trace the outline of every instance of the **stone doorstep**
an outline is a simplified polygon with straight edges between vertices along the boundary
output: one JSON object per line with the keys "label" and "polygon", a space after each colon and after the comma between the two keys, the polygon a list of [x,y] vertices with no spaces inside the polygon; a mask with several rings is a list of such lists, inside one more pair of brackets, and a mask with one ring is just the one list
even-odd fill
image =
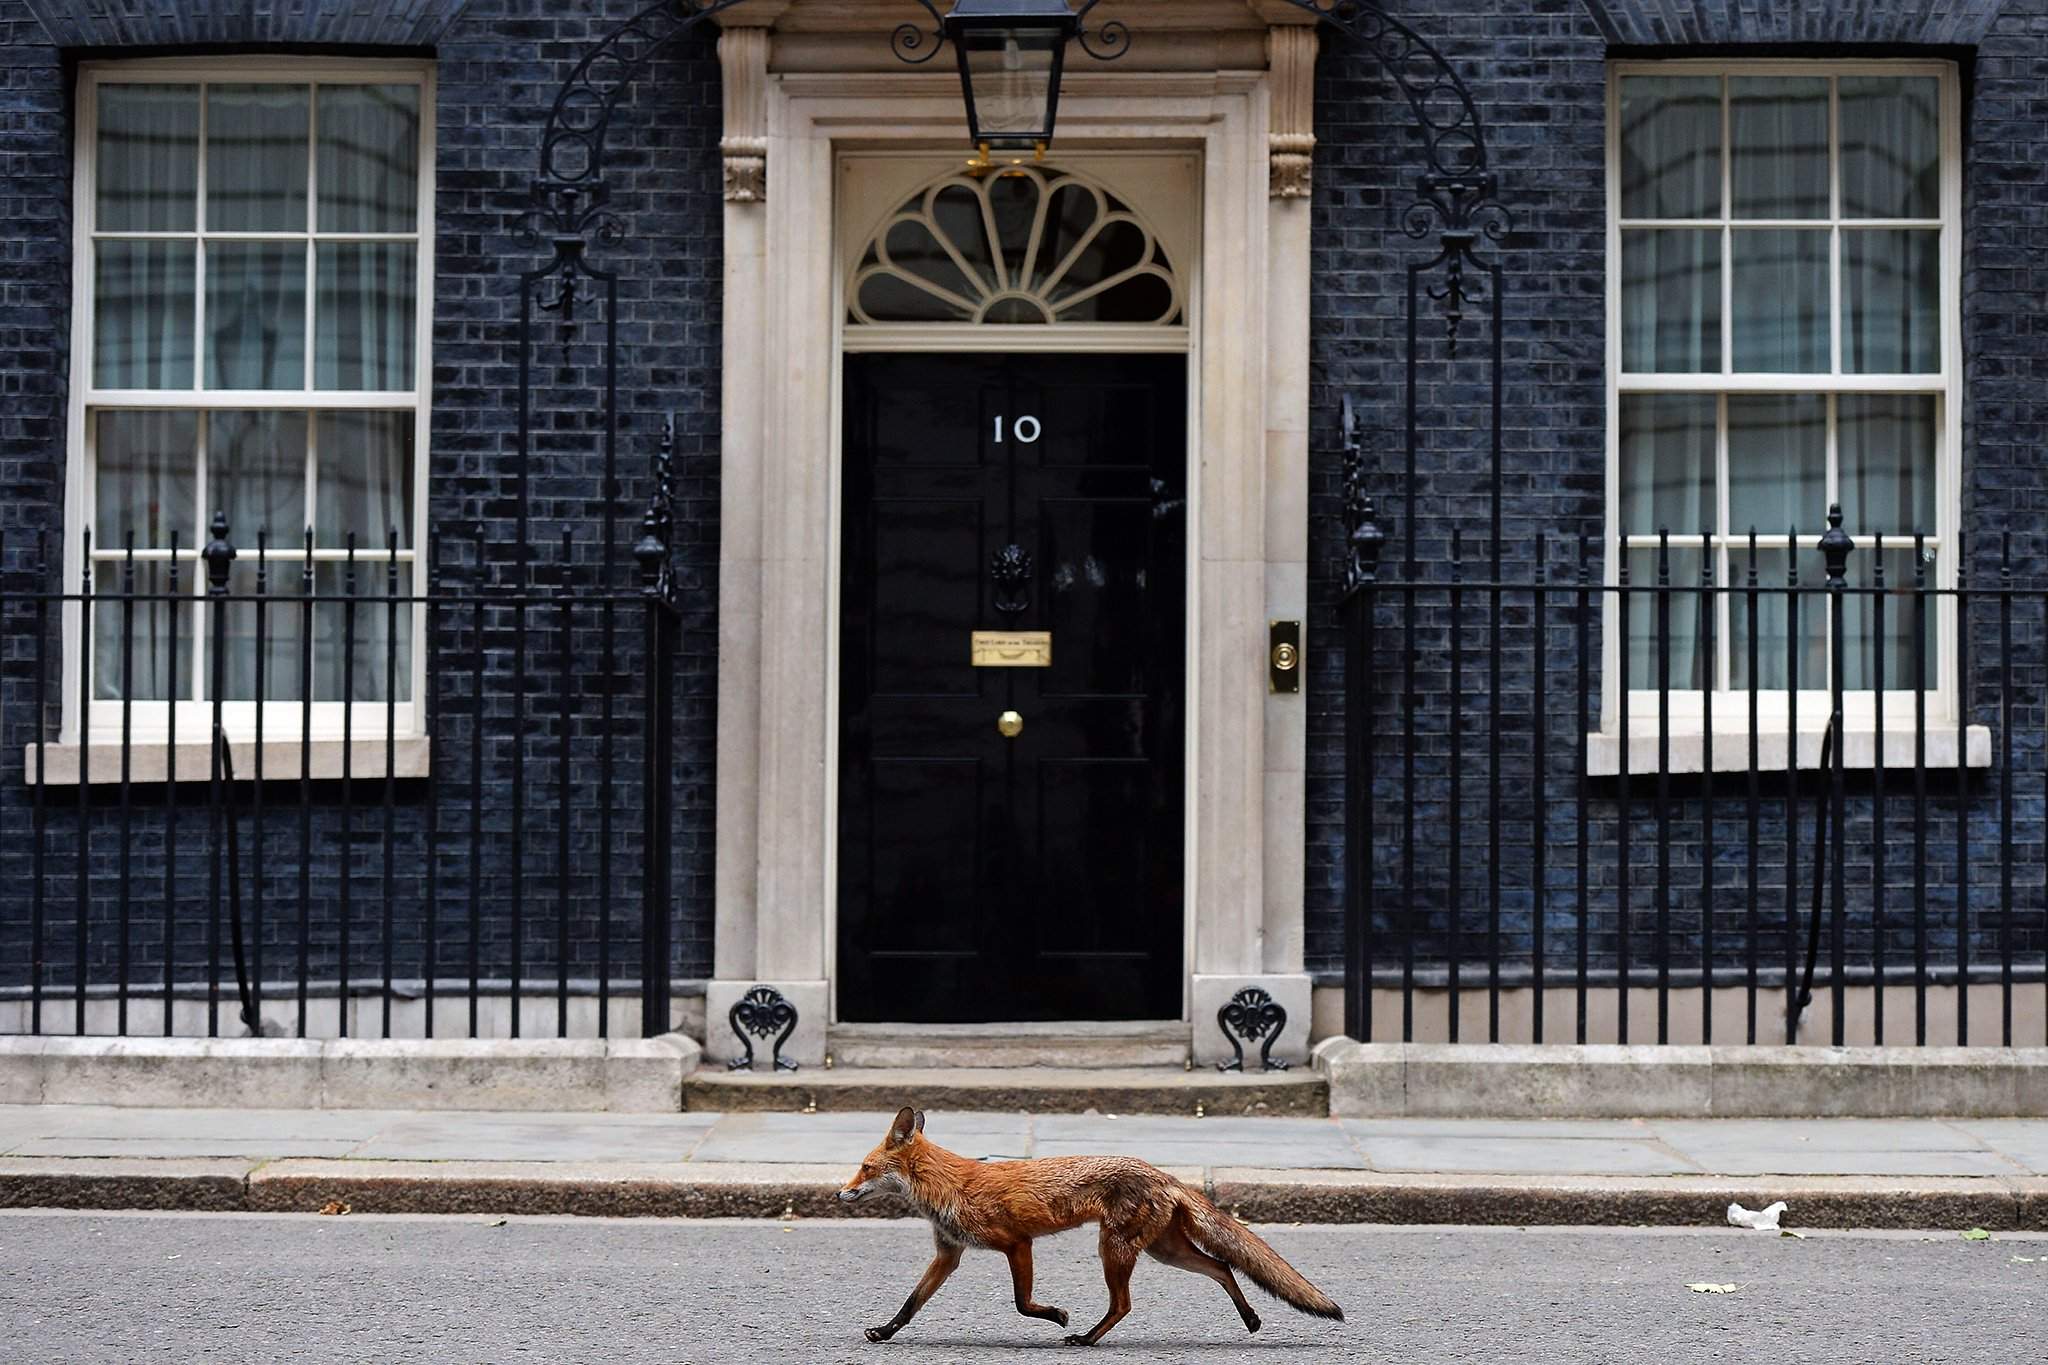
{"label": "stone doorstep", "polygon": [[828,1027],[826,1045],[838,1068],[1030,1067],[1090,1068],[1181,1067],[1189,1056],[1189,1027],[1181,1021],[1159,1023],[946,1025],[833,1024]]}
{"label": "stone doorstep", "polygon": [[[352,1213],[626,1217],[897,1218],[912,1216],[902,1201],[881,1196],[848,1206],[834,1198],[847,1173],[838,1166],[670,1163],[381,1162],[323,1159],[277,1161],[0,1158],[0,1208],[316,1213],[339,1204]],[[1724,1226],[1726,1205],[1781,1197],[1792,1205],[1788,1226],[2048,1232],[2048,1177],[1772,1177],[1762,1181],[1719,1176],[1597,1177],[1409,1175],[1354,1171],[1287,1171],[1221,1167],[1170,1169],[1179,1179],[1202,1186],[1220,1205],[1249,1222],[1379,1223],[1532,1226]]]}
{"label": "stone doorstep", "polygon": [[1330,1082],[1330,1114],[1340,1117],[1595,1118],[1655,1117],[1771,1118],[1776,1117],[2048,1117],[2048,1048],[1722,1046],[1429,1044],[1366,1044],[1340,1037],[1323,1040],[1312,1052],[1312,1067]]}
{"label": "stone doorstep", "polygon": [[702,1056],[698,1043],[682,1034],[649,1039],[419,1040],[325,1040],[72,1037],[0,1037],[0,1102],[160,1107],[542,1111],[678,1112],[684,1081]]}
{"label": "stone doorstep", "polygon": [[1161,1114],[1193,1116],[1198,1105],[1209,1116],[1325,1116],[1329,1111],[1325,1078],[1304,1065],[1286,1071],[1218,1073],[1213,1067],[1048,1068],[1044,1067],[808,1068],[795,1072],[733,1072],[708,1062],[684,1082],[684,1108],[712,1112],[800,1112],[812,1107],[821,1112],[890,1112],[906,1104],[937,1110],[987,1112]]}

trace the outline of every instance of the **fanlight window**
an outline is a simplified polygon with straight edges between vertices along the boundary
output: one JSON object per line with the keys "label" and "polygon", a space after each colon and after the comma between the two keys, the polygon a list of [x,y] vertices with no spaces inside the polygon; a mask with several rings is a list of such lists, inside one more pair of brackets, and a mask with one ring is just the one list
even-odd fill
{"label": "fanlight window", "polygon": [[950,177],[921,190],[893,215],[869,245],[849,286],[851,320],[857,324],[937,323],[1173,325],[1184,320],[1180,283],[1153,232],[1119,199],[1077,174],[1049,169],[1019,168],[986,178]]}

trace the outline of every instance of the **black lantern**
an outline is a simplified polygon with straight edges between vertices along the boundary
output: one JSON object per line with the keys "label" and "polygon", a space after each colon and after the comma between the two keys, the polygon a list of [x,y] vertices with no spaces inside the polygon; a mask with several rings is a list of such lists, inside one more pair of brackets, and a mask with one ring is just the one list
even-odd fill
{"label": "black lantern", "polygon": [[1080,22],[1065,0],[959,0],[943,21],[944,33],[956,49],[971,139],[978,148],[1042,149],[1052,141],[1066,46],[1080,31]]}

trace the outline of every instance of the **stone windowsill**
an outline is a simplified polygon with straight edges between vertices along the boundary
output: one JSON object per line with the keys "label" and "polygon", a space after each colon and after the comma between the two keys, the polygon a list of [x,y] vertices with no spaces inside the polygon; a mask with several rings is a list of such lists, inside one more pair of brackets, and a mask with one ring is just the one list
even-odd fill
{"label": "stone windowsill", "polygon": [[[1938,727],[1930,724],[1925,733],[1925,763],[1928,769],[1983,768],[1991,767],[1991,736],[1988,727],[1971,724],[1964,733],[1960,763],[1957,731],[1953,725]],[[1746,725],[1725,724],[1717,715],[1712,746],[1713,772],[1745,773],[1750,769],[1750,736]],[[1670,731],[1668,773],[1700,774],[1706,747],[1700,721],[1674,720]],[[1631,724],[1628,750],[1629,772],[1636,775],[1658,772],[1658,730],[1655,719]],[[1871,723],[1847,725],[1843,764],[1848,770],[1869,770],[1877,767],[1878,733]],[[1617,734],[1595,733],[1585,736],[1587,775],[1595,777],[1617,776],[1620,770],[1621,745]],[[1883,732],[1883,763],[1888,771],[1911,770],[1915,763],[1915,731],[1910,723],[1900,726],[1887,724]],[[1788,734],[1783,725],[1758,729],[1756,766],[1759,772],[1787,771]],[[1824,725],[1799,726],[1795,756],[1799,770],[1819,770]]]}
{"label": "stone windowsill", "polygon": [[[160,741],[136,741],[129,746],[129,780],[135,784],[164,782],[172,761],[171,746]],[[402,779],[427,777],[429,770],[429,744],[423,736],[400,736],[391,743],[391,775]],[[122,747],[118,742],[95,741],[86,749],[85,780],[88,785],[116,784],[121,780]],[[301,743],[297,739],[263,744],[263,774],[266,781],[297,780],[301,775]],[[386,776],[386,739],[382,735],[349,741],[351,777],[378,780]],[[43,744],[48,764],[46,786],[75,786],[79,780],[81,746],[76,742]],[[203,740],[176,744],[175,781],[202,784],[211,778],[211,743]],[[342,778],[344,741],[336,739],[310,741],[310,777],[319,781]],[[238,782],[252,781],[257,770],[254,742],[229,741],[232,767]],[[37,746],[31,743],[24,748],[23,781],[32,787],[37,781]]]}

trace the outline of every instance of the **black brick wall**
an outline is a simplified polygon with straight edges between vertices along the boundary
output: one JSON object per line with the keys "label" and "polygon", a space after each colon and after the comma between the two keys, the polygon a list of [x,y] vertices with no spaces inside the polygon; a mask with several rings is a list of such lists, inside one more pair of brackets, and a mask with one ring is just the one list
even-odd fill
{"label": "black brick wall", "polygon": [[[1728,6],[1613,0],[1404,0],[1393,9],[1444,52],[1475,92],[1516,229],[1496,253],[1507,274],[1502,485],[1509,573],[1526,572],[1536,533],[1598,541],[1604,521],[1604,59],[1706,50],[1832,56],[1935,52],[1965,63],[1965,521],[1976,582],[1995,576],[1999,535],[2013,532],[2016,581],[2043,582],[2040,370],[2048,359],[2035,266],[2048,190],[2042,0]],[[513,580],[517,275],[545,258],[515,234],[553,94],[583,52],[642,0],[473,0],[184,5],[0,0],[0,582],[15,593],[37,584],[31,538],[61,528],[70,276],[70,57],[261,48],[433,54],[439,86],[432,509],[453,586]],[[702,976],[710,966],[717,508],[718,69],[703,37],[658,60],[615,121],[607,177],[624,237],[592,258],[619,277],[620,541],[630,540],[661,412],[679,415],[686,615],[677,677],[676,972]],[[1405,268],[1434,249],[1399,230],[1421,160],[1408,109],[1369,57],[1332,36],[1319,67],[1312,319],[1313,417],[1308,947],[1312,970],[1339,966],[1343,702],[1335,604],[1340,522],[1335,414],[1340,393],[1361,403],[1392,563],[1401,554]],[[574,338],[541,329],[528,506],[542,581],[553,582],[560,531],[573,532],[571,583],[601,586],[602,447],[595,418],[603,312],[586,304]],[[1416,532],[1421,572],[1445,577],[1453,527],[1482,559],[1490,484],[1483,308],[1454,364],[1425,311]],[[17,603],[0,650],[0,985],[23,979],[33,838],[20,754],[31,734],[35,644]],[[358,871],[351,954],[358,974],[380,963],[381,790],[364,787],[347,834],[331,785],[314,802],[315,974],[334,959],[343,846]],[[1990,723],[2007,677],[2018,699],[2014,862],[2019,893],[2038,913],[2043,877],[2040,644],[2029,634],[2012,669],[1977,668],[1974,720]],[[467,827],[470,636],[456,618],[443,622],[442,826]],[[595,726],[580,708],[571,733],[574,970],[590,967]],[[1441,867],[1448,816],[1441,610],[1423,700],[1422,849]],[[134,949],[139,972],[161,962],[163,851],[159,790],[137,792]],[[69,971],[77,820],[66,799],[51,809],[45,850],[51,980]],[[89,959],[111,962],[117,815],[108,792],[93,793],[88,871]],[[205,956],[205,864],[191,852],[205,815],[186,803],[176,917],[181,976]],[[530,830],[526,946],[532,969],[553,968],[553,824]],[[612,680],[622,717],[635,713],[638,621],[622,616],[614,667],[603,669],[592,615],[576,622],[572,674]],[[1555,693],[1544,833],[1576,839],[1569,707]],[[1954,800],[1942,783],[1932,792],[1933,918],[1953,925]],[[508,746],[486,748],[488,893],[504,891]],[[1490,633],[1476,604],[1465,633],[1468,754],[1483,749]],[[424,837],[424,789],[394,793],[394,876],[416,897]],[[1503,705],[1513,714],[1531,686],[1528,614],[1508,611],[1499,634]],[[551,810],[559,736],[543,716],[527,732],[527,801]],[[1698,802],[1673,804],[1673,883],[1697,887],[1701,847]],[[1766,916],[1783,912],[1782,789],[1772,788],[1762,868]],[[486,713],[511,711],[510,632],[487,621]],[[1594,888],[1611,888],[1616,858],[1612,787],[1594,787]],[[1527,722],[1504,737],[1502,789],[1525,802],[1535,786]],[[1483,929],[1484,820],[1465,828],[1466,930]],[[1503,825],[1505,881],[1524,885],[1539,820],[1531,813]],[[466,847],[443,839],[443,919],[466,922]],[[638,810],[637,739],[624,721],[615,780],[622,825]],[[556,696],[555,636],[533,636],[529,713]],[[417,898],[392,928],[400,974],[417,970],[422,930]],[[1535,899],[1509,892],[1502,907],[1511,947],[1526,943]],[[265,865],[294,864],[298,829],[276,810]],[[2002,846],[1993,808],[1979,799],[1970,838],[1981,859]],[[1646,911],[1655,857],[1640,834],[1632,853],[1638,913]],[[1743,869],[1727,868],[1715,915],[1740,917]],[[484,923],[484,971],[503,964],[509,923]],[[1382,840],[1397,839],[1399,785],[1381,780]],[[1612,910],[1595,915],[1595,961],[1614,958]],[[1449,924],[1439,888],[1421,902],[1436,944]],[[1853,867],[1868,849],[1867,800],[1852,810]],[[1570,919],[1575,893],[1554,883],[1546,901],[1554,924]],[[463,934],[442,929],[442,970],[462,969]],[[1485,767],[1472,767],[1463,813],[1483,810]],[[1699,926],[1697,891],[1673,902],[1681,928]],[[615,883],[626,918],[638,884],[626,866]],[[1895,812],[1889,844],[1908,843]]]}
{"label": "black brick wall", "polygon": [[[3,217],[0,238],[0,589],[56,588],[55,570],[38,575],[34,536],[62,530],[70,268],[71,57],[116,58],[123,52],[293,50],[434,57],[437,71],[436,238],[430,522],[441,538],[442,588],[468,594],[480,580],[515,587],[519,278],[549,254],[518,234],[549,108],[577,60],[644,0],[181,6],[0,2]],[[651,64],[612,122],[605,178],[624,236],[591,249],[591,266],[617,275],[619,431],[616,542],[609,580],[604,566],[603,299],[585,296],[572,336],[546,315],[535,332],[533,439],[526,470],[535,578],[547,595],[562,581],[560,535],[574,536],[567,583],[588,594],[638,585],[631,557],[663,414],[676,414],[679,437],[675,543],[685,589],[675,674],[674,973],[706,976],[711,958],[720,240],[719,92],[713,33],[687,36]],[[509,895],[514,630],[504,609],[484,619],[486,746],[481,784],[469,761],[477,639],[465,607],[443,612],[434,629],[440,834],[439,970],[468,970],[468,828],[472,790],[485,789],[480,970],[505,972],[511,922],[490,909]],[[603,895],[597,844],[602,692],[614,690],[612,918],[616,971],[637,973],[641,656],[639,607],[619,606],[611,667],[605,667],[601,611],[578,609],[571,638],[569,970],[592,974]],[[389,841],[382,786],[360,782],[345,814],[338,784],[315,784],[311,812],[311,975],[331,978],[338,963],[342,866],[353,867],[349,960],[356,978],[380,972],[387,941],[400,977],[418,976],[425,952],[426,783],[400,783],[392,792]],[[531,975],[556,973],[560,616],[551,608],[530,618],[524,736],[524,960]],[[36,820],[21,753],[32,737],[36,644],[26,603],[14,603],[0,647],[0,986],[27,980]],[[166,915],[164,790],[138,786],[128,822],[132,968],[142,980],[161,978]],[[267,976],[286,973],[297,934],[298,790],[269,788],[266,843],[243,852],[265,874]],[[72,978],[79,883],[75,790],[51,791],[43,848],[46,982]],[[178,794],[174,952],[179,979],[201,976],[210,945],[204,785]],[[101,978],[118,958],[120,813],[112,790],[94,789],[88,803],[86,959]],[[396,893],[388,941],[383,923],[387,849]],[[49,639],[49,716],[55,718],[56,642]]]}
{"label": "black brick wall", "polygon": [[[1538,534],[1552,537],[1553,569],[1583,533],[1597,549],[1604,524],[1604,64],[1610,55],[1944,56],[1962,62],[1965,105],[1965,527],[1973,582],[1996,582],[2000,537],[2012,532],[2014,582],[2042,582],[2039,368],[2048,361],[2039,327],[2038,220],[2044,209],[2042,7],[2036,3],[1678,6],[1603,0],[1412,0],[1392,8],[1448,58],[1475,95],[1515,229],[1495,255],[1507,273],[1502,485],[1506,576],[1527,579]],[[1340,969],[1343,889],[1343,658],[1336,606],[1342,541],[1337,403],[1345,392],[1361,407],[1390,572],[1398,573],[1405,535],[1404,270],[1436,250],[1399,232],[1423,160],[1409,111],[1365,52],[1331,38],[1319,65],[1314,246],[1310,747],[1307,924],[1310,969]],[[1461,839],[1463,952],[1474,960],[1487,930],[1488,661],[1496,639],[1484,593],[1468,594],[1464,630],[1464,793],[1454,809],[1449,790],[1448,621],[1439,595],[1422,610],[1418,683],[1416,923],[1424,959],[1442,957],[1452,925],[1446,895],[1452,838]],[[1509,953],[1527,959],[1536,901],[1529,893],[1537,829],[1555,850],[1545,900],[1553,948],[1569,943],[1576,912],[1576,701],[1563,693],[1575,649],[1564,615],[1550,618],[1550,743],[1539,824],[1529,711],[1534,644],[1526,595],[1499,615],[1502,728],[1502,930]],[[1468,578],[1486,578],[1489,499],[1485,309],[1466,320],[1460,360],[1446,359],[1437,309],[1423,303],[1416,524],[1418,575],[1446,579],[1453,531],[1463,533]],[[2023,604],[2011,667],[1998,666],[1994,609],[1973,616],[1973,722],[1997,725],[2001,682],[2013,685],[2015,937],[2021,952],[2039,958],[2043,870],[2040,610]],[[1681,783],[1669,808],[1675,965],[1698,964],[1703,807]],[[1749,876],[1742,845],[1741,779],[1722,781],[1716,810],[1718,963],[1736,964]],[[2001,848],[1994,775],[1977,778],[1970,825],[1974,954],[1996,953]],[[1591,788],[1592,962],[1615,962],[1616,799],[1608,781]],[[1956,904],[1954,786],[1937,777],[1930,805],[1930,927],[1938,952],[1952,961]],[[1656,810],[1638,778],[1631,860],[1635,961],[1651,962]],[[1868,942],[1871,904],[1869,779],[1854,778],[1849,815],[1851,951]],[[1398,904],[1404,794],[1396,757],[1378,766],[1380,904]],[[1759,874],[1764,923],[1784,924],[1784,788],[1767,780]],[[1910,826],[1893,798],[1886,825],[1893,922],[1906,917],[1912,871]],[[1380,655],[1382,755],[1404,723],[1397,652]],[[1801,907],[1809,888],[1811,797],[1804,802],[1797,882]],[[1764,947],[1764,966],[1783,960],[1782,933]],[[1383,642],[1399,619],[1382,612]]]}

